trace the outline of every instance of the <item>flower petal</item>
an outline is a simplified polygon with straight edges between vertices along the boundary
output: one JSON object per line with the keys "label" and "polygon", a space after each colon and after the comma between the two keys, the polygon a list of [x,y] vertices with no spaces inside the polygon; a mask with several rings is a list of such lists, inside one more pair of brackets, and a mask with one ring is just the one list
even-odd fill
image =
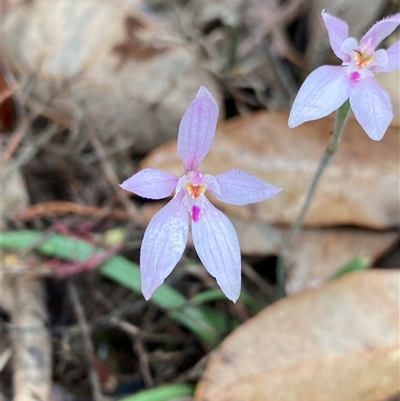
{"label": "flower petal", "polygon": [[188,107],[184,114],[180,123],[178,137],[178,151],[183,161],[185,172],[192,170],[197,170],[200,164],[210,149],[214,136],[218,118],[218,104],[207,89],[202,86],[197,93],[196,97]]}
{"label": "flower petal", "polygon": [[203,213],[200,219],[196,222],[192,222],[192,233],[194,245],[201,261],[209,273],[216,278],[217,282],[227,297],[234,302],[239,298],[241,283],[241,259],[239,243],[235,230],[232,224],[226,216],[212,205],[207,199],[202,205]]}
{"label": "flower petal", "polygon": [[280,192],[282,188],[278,188],[270,184],[243,170],[237,170],[229,170],[216,176],[215,177],[219,185],[220,190],[219,194],[210,187],[208,188],[213,195],[218,199],[229,204],[240,205],[244,205],[261,201],[266,199]]}
{"label": "flower petal", "polygon": [[147,168],[147,169],[142,170],[123,182],[120,186],[123,189],[134,193],[144,198],[157,199],[161,199],[171,195],[172,191],[176,188],[179,178],[173,175],[161,170]]}
{"label": "flower petal", "polygon": [[337,109],[347,100],[350,82],[343,67],[333,66],[322,66],[313,71],[306,79],[299,91],[292,106],[289,118],[289,127],[293,128],[307,121],[315,120],[326,116]]}
{"label": "flower petal", "polygon": [[393,117],[392,108],[390,98],[387,92],[381,88],[374,78],[361,80],[352,86],[350,93],[350,105],[357,120],[371,139],[378,141],[382,138]]}
{"label": "flower petal", "polygon": [[363,37],[360,42],[360,46],[366,45],[369,41],[374,49],[379,43],[393,32],[397,27],[400,23],[400,13],[394,15],[384,19],[378,22],[371,27]]}
{"label": "flower petal", "polygon": [[343,43],[349,36],[349,31],[348,26],[346,22],[329,14],[322,10],[322,17],[327,29],[331,46],[334,53],[338,57],[344,61],[350,61],[350,56],[347,54],[342,52],[341,48]]}
{"label": "flower petal", "polygon": [[161,285],[179,261],[184,251],[187,242],[188,232],[188,212],[182,202],[184,194],[182,191],[154,216],[146,229],[142,243],[140,257],[140,265],[142,282],[141,284],[143,294],[146,300],[150,299],[155,289]]}
{"label": "flower petal", "polygon": [[387,57],[388,57],[388,61],[385,67],[377,69],[375,70],[378,72],[390,72],[400,68],[400,41],[397,41],[389,47],[386,51]]}

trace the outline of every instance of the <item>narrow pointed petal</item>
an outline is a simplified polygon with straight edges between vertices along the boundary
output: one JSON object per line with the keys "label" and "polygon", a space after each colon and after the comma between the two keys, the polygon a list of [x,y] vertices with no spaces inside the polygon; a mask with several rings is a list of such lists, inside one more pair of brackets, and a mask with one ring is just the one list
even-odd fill
{"label": "narrow pointed petal", "polygon": [[214,136],[218,118],[218,104],[207,89],[205,87],[201,87],[192,103],[188,107],[180,123],[178,137],[178,151],[183,161],[185,172],[192,170],[197,170],[200,164],[210,149]]}
{"label": "narrow pointed petal", "polygon": [[142,282],[141,284],[143,294],[146,300],[150,299],[154,291],[164,282],[165,278],[169,275],[180,259],[184,251],[187,242],[188,234],[188,212],[182,202],[184,193],[183,192],[175,197],[152,218],[145,232],[141,247],[140,260],[140,265]]}
{"label": "narrow pointed petal", "polygon": [[144,198],[155,199],[161,199],[171,195],[172,191],[176,188],[179,178],[174,175],[168,173],[161,170],[147,168],[139,172],[123,182],[120,186],[123,189],[134,193]]}
{"label": "narrow pointed petal", "polygon": [[370,138],[377,141],[381,139],[386,131],[393,117],[391,102],[388,93],[381,88],[374,78],[359,81],[350,91],[350,105],[357,120]]}
{"label": "narrow pointed petal", "polygon": [[315,120],[326,116],[336,110],[347,100],[348,96],[350,81],[346,74],[345,70],[341,67],[333,66],[322,66],[313,71],[307,78],[301,87],[295,99],[291,109],[288,124],[291,129],[307,121]]}
{"label": "narrow pointed petal", "polygon": [[377,69],[375,70],[378,72],[390,72],[400,68],[400,41],[397,41],[389,47],[386,51],[387,57],[388,57],[388,61],[385,67]]}
{"label": "narrow pointed petal", "polygon": [[237,170],[229,170],[216,176],[215,177],[219,185],[220,190],[219,194],[209,187],[210,192],[218,199],[226,203],[237,205],[244,205],[257,202],[262,201],[280,192],[281,188],[276,187],[243,170]]}
{"label": "narrow pointed petal", "polygon": [[196,222],[192,222],[192,233],[194,245],[201,261],[209,273],[216,278],[218,284],[227,297],[234,302],[239,298],[241,285],[241,259],[239,243],[235,230],[232,224],[226,216],[212,205],[207,199],[203,205],[203,213],[200,219]]}
{"label": "narrow pointed petal", "polygon": [[387,37],[399,26],[400,22],[400,13],[394,15],[384,19],[378,22],[371,27],[363,37],[360,42],[361,47],[369,42],[375,49],[381,41]]}
{"label": "narrow pointed petal", "polygon": [[349,36],[349,31],[347,23],[323,11],[322,13],[322,17],[327,29],[331,46],[334,53],[338,57],[344,61],[349,61],[351,57],[347,54],[342,52],[341,48],[343,43]]}

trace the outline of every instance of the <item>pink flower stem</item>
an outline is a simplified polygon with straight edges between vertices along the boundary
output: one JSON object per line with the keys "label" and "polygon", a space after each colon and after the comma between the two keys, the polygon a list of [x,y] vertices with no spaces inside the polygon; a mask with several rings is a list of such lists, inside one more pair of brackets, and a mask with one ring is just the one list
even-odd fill
{"label": "pink flower stem", "polygon": [[288,232],[282,245],[280,253],[277,262],[277,274],[278,296],[280,299],[286,295],[285,289],[286,267],[286,259],[290,249],[293,239],[302,225],[303,220],[309,208],[320,180],[325,170],[330,163],[337,151],[339,142],[344,130],[344,129],[350,109],[350,104],[348,100],[338,109],[334,129],[330,142],[325,149],[311,183],[304,203],[299,214],[296,219],[292,224]]}

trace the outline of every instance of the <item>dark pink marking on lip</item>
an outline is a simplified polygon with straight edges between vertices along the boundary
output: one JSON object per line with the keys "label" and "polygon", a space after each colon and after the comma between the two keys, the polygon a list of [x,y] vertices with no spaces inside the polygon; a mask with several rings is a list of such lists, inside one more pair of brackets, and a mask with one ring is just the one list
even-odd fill
{"label": "dark pink marking on lip", "polygon": [[360,73],[357,71],[353,71],[355,72],[351,72],[350,75],[350,79],[357,82],[358,80],[359,82],[360,77]]}
{"label": "dark pink marking on lip", "polygon": [[201,210],[199,206],[194,205],[192,208],[192,218],[194,222],[197,222],[199,219]]}

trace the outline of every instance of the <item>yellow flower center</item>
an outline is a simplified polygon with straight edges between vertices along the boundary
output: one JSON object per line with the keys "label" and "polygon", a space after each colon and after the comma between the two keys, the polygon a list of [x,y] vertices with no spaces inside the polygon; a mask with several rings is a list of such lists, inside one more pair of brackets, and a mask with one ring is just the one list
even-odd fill
{"label": "yellow flower center", "polygon": [[206,185],[195,185],[188,182],[186,185],[189,195],[194,199],[199,197],[199,196],[203,195],[206,189]]}
{"label": "yellow flower center", "polygon": [[373,60],[373,56],[370,54],[362,52],[358,50],[355,50],[355,56],[354,58],[357,68],[361,69],[369,65]]}

